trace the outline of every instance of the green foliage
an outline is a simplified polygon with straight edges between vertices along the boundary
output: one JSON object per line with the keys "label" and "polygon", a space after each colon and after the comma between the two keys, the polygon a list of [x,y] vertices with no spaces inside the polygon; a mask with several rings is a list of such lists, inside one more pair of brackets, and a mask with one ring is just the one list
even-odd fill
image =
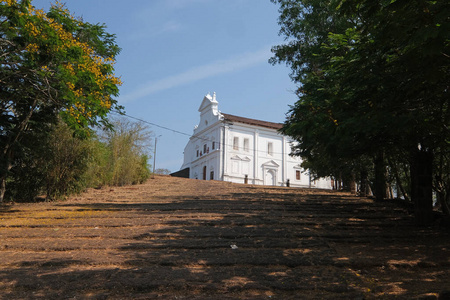
{"label": "green foliage", "polygon": [[84,175],[90,162],[90,156],[92,140],[74,137],[74,132],[65,123],[59,122],[59,123],[47,129],[47,131],[38,135],[36,133],[30,134],[29,139],[25,139],[20,148],[21,152],[16,154],[15,164],[9,177],[8,188],[6,198],[16,201],[29,201],[34,199],[39,196],[44,196],[47,200],[61,198],[69,194],[79,192],[85,188],[87,183],[84,179]]}
{"label": "green foliage", "polygon": [[64,123],[60,122],[54,129],[47,141],[48,148],[43,153],[44,159],[42,165],[44,173],[46,194],[48,199],[60,198],[70,194],[77,193],[83,190],[87,185],[84,174],[91,163],[92,139],[82,139],[73,136],[74,132]]}
{"label": "green foliage", "polygon": [[21,142],[26,136],[39,133],[42,128],[56,123],[60,117],[79,135],[87,137],[90,133],[89,126],[100,124],[109,126],[107,115],[112,110],[121,110],[113,96],[118,96],[120,81],[114,74],[115,57],[120,49],[115,43],[115,37],[105,31],[105,26],[89,24],[73,17],[62,4],[53,4],[48,12],[34,8],[28,0],[0,0],[0,159],[0,202],[2,201],[6,188],[6,179],[14,166],[23,158],[16,157],[16,153],[24,152]]}
{"label": "green foliage", "polygon": [[172,173],[170,170],[162,168],[159,168],[155,170],[155,174],[164,175],[168,175]]}
{"label": "green foliage", "polygon": [[99,140],[99,139],[96,135],[92,137],[90,153],[89,154],[89,159],[90,163],[84,175],[84,180],[87,184],[87,187],[99,188],[110,183],[111,181],[111,177],[107,170],[109,162],[109,151],[107,145]]}
{"label": "green foliage", "polygon": [[38,134],[34,133],[26,137],[21,144],[21,152],[16,154],[16,160],[8,178],[8,189],[5,198],[14,201],[32,201],[39,197],[44,197],[48,200],[63,198],[71,194],[80,192],[89,187],[99,188],[106,185],[110,186],[142,183],[149,177],[148,154],[151,133],[146,126],[139,123],[132,123],[122,119],[113,122],[113,130],[107,128],[100,137],[94,135],[84,138],[76,135],[74,130],[61,121]]}
{"label": "green foliage", "polygon": [[[336,170],[345,169],[355,172],[359,161],[384,156],[388,160],[375,160],[379,163],[391,162],[391,170],[399,170],[404,163],[411,165],[418,152],[428,152],[431,156],[439,152],[449,153],[446,137],[450,136],[450,111],[449,107],[450,75],[450,3],[446,1],[382,1],[360,0],[321,1],[317,0],[271,0],[280,5],[280,33],[286,37],[286,44],[273,47],[272,63],[285,62],[292,69],[291,78],[299,84],[298,94],[299,100],[291,107],[282,132],[291,136],[299,142],[295,147],[295,153],[304,157],[311,168],[321,174],[328,166],[330,175],[336,176]],[[399,152],[404,154],[403,160],[396,161]],[[367,163],[365,168],[372,169],[371,163]],[[398,180],[408,177],[397,175]]]}
{"label": "green foliage", "polygon": [[44,193],[43,187],[45,186],[45,175],[42,163],[46,163],[42,155],[46,150],[48,135],[52,128],[47,127],[47,132],[42,131],[38,133],[26,134],[22,140],[19,147],[17,148],[19,151],[15,153],[16,158],[7,179],[7,184],[8,188],[5,194],[5,199],[17,201],[29,201],[30,199],[34,199]]}
{"label": "green foliage", "polygon": [[116,119],[112,122],[113,130],[105,130],[102,134],[101,139],[105,146],[106,164],[103,168],[101,181],[103,185],[122,185],[142,183],[149,177],[150,173],[148,164],[150,145],[150,140],[151,132],[147,126],[142,123],[130,122],[124,119]]}

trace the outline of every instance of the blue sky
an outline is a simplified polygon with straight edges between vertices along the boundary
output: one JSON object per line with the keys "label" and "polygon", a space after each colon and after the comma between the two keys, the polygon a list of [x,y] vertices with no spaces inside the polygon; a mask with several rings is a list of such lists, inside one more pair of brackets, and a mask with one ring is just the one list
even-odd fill
{"label": "blue sky", "polygon": [[[117,58],[116,71],[124,83],[120,89],[119,103],[124,106],[127,114],[189,135],[199,120],[198,108],[205,94],[216,92],[220,111],[231,114],[274,122],[283,122],[290,105],[296,101],[295,88],[289,77],[289,68],[284,65],[273,66],[267,62],[271,56],[270,47],[283,43],[283,38],[279,36],[278,7],[268,0],[131,0],[126,2],[122,0],[62,0],[74,15],[92,23],[105,23],[108,32],[116,35],[118,44],[123,49]],[[177,171],[182,165],[184,148],[188,141],[188,136],[154,126],[150,126],[155,136],[159,136],[157,146],[156,167]],[[33,6],[48,10],[51,0],[32,0]]]}

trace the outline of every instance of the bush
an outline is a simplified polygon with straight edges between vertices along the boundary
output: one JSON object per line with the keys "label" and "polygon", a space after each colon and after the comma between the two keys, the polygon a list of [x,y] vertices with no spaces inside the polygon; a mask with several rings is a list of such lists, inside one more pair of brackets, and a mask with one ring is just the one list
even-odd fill
{"label": "bush", "polygon": [[148,127],[141,123],[131,122],[121,119],[113,120],[113,130],[104,130],[100,134],[82,138],[75,135],[74,131],[62,122],[37,132],[30,133],[17,148],[15,163],[7,180],[8,187],[6,197],[7,199],[17,201],[33,201],[39,196],[45,196],[48,200],[61,198],[74,193],[78,193],[89,187],[100,187],[105,185],[118,186],[142,183],[151,176],[148,164],[150,147],[150,132]]}
{"label": "bush", "polygon": [[92,139],[82,139],[74,137],[73,132],[65,123],[60,122],[38,132],[30,132],[29,134],[17,148],[15,163],[7,180],[8,190],[6,195],[7,199],[18,201],[32,201],[39,196],[46,196],[46,199],[56,199],[72,193],[78,192],[84,189],[87,183],[83,178],[89,164]]}
{"label": "bush", "polygon": [[104,130],[101,135],[101,140],[105,148],[102,158],[102,162],[107,162],[98,166],[93,166],[101,169],[100,175],[97,180],[103,185],[123,186],[122,185],[142,183],[151,176],[148,164],[150,145],[150,140],[151,132],[145,124],[138,122],[133,122],[123,119],[117,119],[112,122],[113,126],[113,130]]}

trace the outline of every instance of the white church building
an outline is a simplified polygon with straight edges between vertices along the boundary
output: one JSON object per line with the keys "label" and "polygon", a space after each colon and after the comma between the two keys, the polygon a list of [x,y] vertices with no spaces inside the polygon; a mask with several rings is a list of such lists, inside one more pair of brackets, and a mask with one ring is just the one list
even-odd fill
{"label": "white church building", "polygon": [[183,173],[185,177],[202,180],[217,180],[240,183],[275,186],[308,187],[330,189],[332,188],[331,180],[327,179],[312,180],[309,172],[301,167],[301,158],[290,156],[292,140],[278,132],[282,124],[251,119],[223,113],[219,111],[215,92],[213,95],[207,94],[204,98],[198,110],[200,114],[200,123],[194,128],[194,132],[184,150],[184,162],[179,173]]}

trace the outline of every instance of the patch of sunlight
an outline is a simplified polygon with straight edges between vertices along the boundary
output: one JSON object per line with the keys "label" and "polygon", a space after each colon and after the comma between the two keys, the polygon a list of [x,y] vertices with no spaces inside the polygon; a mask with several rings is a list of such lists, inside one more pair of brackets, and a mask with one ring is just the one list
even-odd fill
{"label": "patch of sunlight", "polygon": [[229,279],[227,279],[223,281],[225,285],[225,286],[232,287],[244,286],[247,284],[253,283],[255,282],[246,277],[236,276]]}
{"label": "patch of sunlight", "polygon": [[387,284],[388,286],[387,291],[386,289],[385,294],[398,296],[403,294],[407,292],[407,290],[403,288],[399,287],[403,284],[405,284],[402,282],[392,282]]}
{"label": "patch of sunlight", "polygon": [[335,258],[335,260],[340,261],[348,261],[351,259],[347,257],[338,257],[340,258]]}
{"label": "patch of sunlight", "polygon": [[76,219],[85,218],[92,218],[106,216],[111,217],[111,211],[87,210],[54,210],[52,211],[43,211],[29,212],[25,214],[19,214],[21,216],[13,215],[8,219],[3,219],[2,225],[6,227],[17,226],[36,226],[61,224],[72,221]]}
{"label": "patch of sunlight", "polygon": [[400,260],[389,260],[387,263],[392,266],[414,266],[418,264],[422,260],[415,259],[417,260],[409,260],[404,259]]}
{"label": "patch of sunlight", "polygon": [[189,270],[190,273],[193,274],[208,274],[210,268],[204,265],[200,264],[194,264],[190,265],[187,265],[183,268]]}
{"label": "patch of sunlight", "polygon": [[285,272],[279,271],[274,272],[268,273],[269,276],[287,276],[287,273]]}
{"label": "patch of sunlight", "polygon": [[311,252],[313,252],[313,250],[309,249],[286,249],[288,250],[284,250],[283,253],[284,256],[287,256],[295,254],[307,254]]}

